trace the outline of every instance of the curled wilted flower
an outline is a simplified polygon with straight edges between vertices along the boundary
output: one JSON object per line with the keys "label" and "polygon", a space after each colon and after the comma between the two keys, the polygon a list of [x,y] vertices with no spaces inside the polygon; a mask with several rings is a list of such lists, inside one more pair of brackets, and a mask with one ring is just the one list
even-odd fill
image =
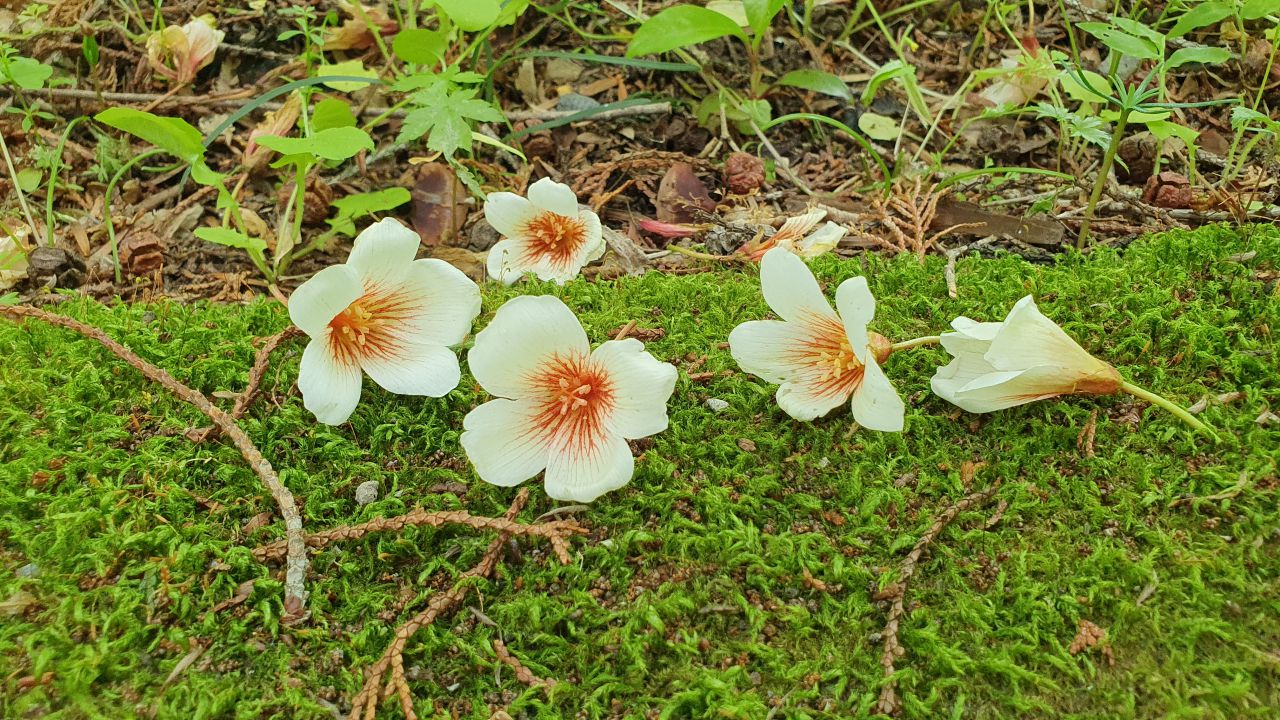
{"label": "curled wilted flower", "polygon": [[634,459],[627,441],[659,433],[668,427],[666,404],[673,391],[677,373],[673,365],[656,360],[636,338],[606,341],[592,351],[586,333],[572,311],[556,298],[548,296],[518,296],[501,306],[490,324],[477,334],[474,347],[468,353],[468,364],[477,382],[496,398],[476,408],[465,417],[461,443],[482,480],[505,488],[519,484],[545,470],[545,490],[551,498],[586,503],[629,482],[634,471]]}
{"label": "curled wilted flower", "polygon": [[837,312],[833,311],[804,260],[784,249],[776,248],[764,254],[760,267],[761,286],[766,303],[782,320],[749,321],[736,327],[729,336],[731,355],[744,370],[779,385],[776,398],[780,408],[796,420],[810,421],[849,401],[855,420],[868,429],[900,432],[904,423],[904,404],[879,366],[892,350],[885,337],[867,331],[867,325],[874,316],[875,302],[864,277],[849,278],[836,289]]}
{"label": "curled wilted flower", "polygon": [[372,23],[381,35],[394,31],[397,26],[396,21],[389,16],[385,9],[361,4],[358,11],[355,4],[346,0],[340,0],[338,4],[350,17],[340,26],[328,29],[321,49],[329,51],[337,50],[366,49],[375,45],[374,35],[367,23]]}
{"label": "curled wilted flower", "polygon": [[212,16],[206,15],[191,20],[182,26],[169,26],[151,35],[147,41],[148,62],[155,71],[179,85],[189,84],[199,71],[212,62],[218,45],[226,35],[223,31],[217,30]]}
{"label": "curled wilted flower", "polygon": [[461,343],[482,306],[478,286],[453,266],[439,259],[414,259],[419,246],[419,235],[389,217],[360,232],[346,263],[325,268],[300,286],[289,299],[290,319],[312,339],[302,355],[298,384],[306,407],[323,423],[333,425],[344,423],[359,402],[363,371],[385,390],[401,394],[441,397],[457,387],[461,375],[457,357],[449,347]]}
{"label": "curled wilted flower", "polygon": [[242,156],[242,162],[247,169],[252,172],[263,169],[276,152],[257,144],[256,139],[262,136],[286,136],[295,126],[301,114],[301,94],[296,91],[291,93],[285,102],[279,109],[267,113],[263,121],[253,128],[249,135]]}
{"label": "curled wilted flower", "polygon": [[1118,392],[1123,380],[1115,368],[1089,354],[1057,325],[1040,313],[1031,296],[1026,296],[1017,303],[1003,322],[976,322],[966,317],[959,317],[951,323],[955,331],[941,334],[941,344],[955,358],[950,364],[938,369],[930,384],[936,394],[970,412],[985,413],[1060,395],[1079,394],[1103,395]]}
{"label": "curled wilted flower", "polygon": [[1006,57],[1001,60],[1000,70],[987,72],[995,75],[995,80],[978,94],[995,107],[1020,107],[1026,104],[1053,82],[1059,71],[1054,66],[1049,52],[1041,47],[1033,35],[1025,39],[1016,57]]}
{"label": "curled wilted flower", "polygon": [[780,247],[806,258],[811,258],[831,251],[848,232],[844,227],[836,223],[828,221],[819,228],[818,224],[827,216],[827,211],[819,208],[786,219],[776,232],[760,240],[747,243],[738,251],[752,259],[758,259],[774,247]]}
{"label": "curled wilted flower", "polygon": [[484,206],[484,215],[489,224],[505,237],[490,249],[487,264],[489,276],[509,286],[527,272],[533,272],[539,279],[556,281],[559,285],[577,276],[586,264],[601,257],[606,247],[599,218],[593,211],[579,207],[576,196],[568,186],[545,177],[528,187],[527,199],[506,191],[489,194]]}
{"label": "curled wilted flower", "polygon": [[1213,430],[1172,401],[1126,381],[1113,366],[1091,355],[1057,325],[1040,312],[1031,296],[1026,296],[1016,303],[1003,322],[976,322],[963,316],[952,322],[955,332],[941,334],[941,344],[954,358],[950,364],[938,369],[930,385],[935,393],[969,412],[984,413],[1063,395],[1103,395],[1125,392],[1163,407],[1188,424],[1217,438]]}

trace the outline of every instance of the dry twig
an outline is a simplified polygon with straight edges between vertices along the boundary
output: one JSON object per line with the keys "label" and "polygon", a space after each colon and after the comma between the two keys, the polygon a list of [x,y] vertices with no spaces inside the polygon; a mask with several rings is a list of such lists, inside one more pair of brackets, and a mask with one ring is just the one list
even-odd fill
{"label": "dry twig", "polygon": [[281,542],[282,554],[286,557],[285,600],[286,620],[296,622],[306,618],[305,607],[307,595],[304,585],[308,562],[303,539],[302,521],[292,494],[279,479],[271,464],[229,414],[215,406],[200,392],[178,381],[166,371],[147,361],[116,341],[100,329],[64,316],[27,306],[0,306],[0,314],[16,319],[31,318],[72,330],[99,343],[125,362],[184,401],[194,406],[211,419],[219,430],[227,435],[269,491],[278,506],[286,527],[286,540]]}
{"label": "dry twig", "polygon": [[906,187],[900,182],[896,184],[888,201],[872,196],[871,204],[881,224],[890,233],[888,238],[867,234],[863,235],[873,243],[886,250],[896,253],[911,252],[922,263],[929,249],[939,249],[938,240],[949,233],[962,228],[978,227],[981,223],[967,223],[950,226],[930,235],[928,231],[936,216],[938,203],[943,196],[934,184],[925,190],[922,177],[917,177],[912,187]]}
{"label": "dry twig", "polygon": [[[539,536],[550,542],[558,560],[567,565],[570,561],[566,536],[586,533],[577,523],[568,520],[531,524],[520,523],[504,517],[477,516],[461,510],[426,511],[420,507],[402,515],[388,518],[377,518],[357,525],[343,526],[304,536],[305,545],[312,548],[323,548],[334,542],[357,539],[373,532],[396,532],[410,526],[422,526],[439,527],[450,524],[464,525],[479,530],[496,530],[510,536]],[[286,553],[286,541],[277,541],[253,549],[253,555],[260,561],[277,559]]]}
{"label": "dry twig", "polygon": [[544,679],[537,676],[509,651],[501,637],[494,637],[492,641],[495,654],[499,661],[513,669],[517,678],[521,683],[533,687],[544,687],[549,688],[553,687],[558,683],[553,679]]}
{"label": "dry twig", "polygon": [[[884,646],[881,658],[881,664],[884,670],[885,681],[876,705],[876,712],[887,715],[896,715],[900,708],[900,701],[896,693],[896,682],[893,678],[895,671],[895,659],[906,654],[898,638],[899,625],[905,613],[905,596],[908,584],[915,572],[919,561],[925,551],[947,525],[960,513],[989,499],[999,487],[999,481],[983,490],[969,494],[944,510],[919,540],[904,560],[897,581],[884,599],[893,601],[882,635]],[[977,466],[971,466],[970,472],[976,472]]]}
{"label": "dry twig", "polygon": [[[269,363],[270,356],[284,341],[300,335],[301,331],[295,326],[290,325],[276,334],[269,336],[255,354],[255,359],[248,375],[248,380],[245,390],[236,397],[236,401],[230,414],[232,418],[238,420],[243,416],[258,394]],[[215,426],[191,431],[187,436],[197,443],[218,437],[219,429]]]}
{"label": "dry twig", "polygon": [[[403,665],[403,653],[408,640],[421,628],[431,624],[440,617],[456,609],[473,587],[465,581],[470,578],[487,578],[494,572],[511,536],[503,530],[490,544],[479,563],[461,575],[458,582],[449,590],[434,596],[423,611],[409,620],[396,631],[395,636],[379,660],[369,669],[363,687],[353,700],[349,720],[374,720],[380,699],[396,695],[407,720],[417,720]],[[503,517],[491,519],[505,522],[516,527],[529,527],[514,523],[514,519],[527,503],[529,492],[525,487],[519,493]]]}

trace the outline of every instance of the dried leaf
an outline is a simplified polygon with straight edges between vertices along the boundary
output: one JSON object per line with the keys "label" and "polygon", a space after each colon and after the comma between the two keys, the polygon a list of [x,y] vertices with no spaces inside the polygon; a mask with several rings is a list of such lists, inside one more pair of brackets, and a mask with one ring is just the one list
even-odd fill
{"label": "dried leaf", "polygon": [[697,217],[696,211],[713,212],[716,205],[710,196],[706,187],[695,174],[692,166],[687,163],[677,162],[671,166],[660,182],[656,200],[658,221],[670,223],[686,223],[694,221]]}
{"label": "dried leaf", "polygon": [[420,236],[422,244],[429,247],[452,244],[467,217],[466,191],[452,170],[445,163],[431,162],[418,167],[412,195],[412,225]]}

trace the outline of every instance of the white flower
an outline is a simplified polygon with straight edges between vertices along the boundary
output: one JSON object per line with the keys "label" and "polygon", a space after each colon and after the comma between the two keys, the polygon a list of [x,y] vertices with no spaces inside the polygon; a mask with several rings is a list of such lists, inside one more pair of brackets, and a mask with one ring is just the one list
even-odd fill
{"label": "white flower", "polygon": [[206,15],[191,20],[182,26],[169,26],[147,38],[148,59],[153,69],[179,85],[190,83],[199,71],[212,62],[218,46],[225,36],[224,32],[216,29],[212,16]]}
{"label": "white flower", "polygon": [[324,424],[343,424],[358,404],[364,371],[380,386],[393,393],[441,397],[459,385],[460,373],[458,358],[448,347],[461,343],[481,308],[479,288],[459,270],[439,259],[415,259],[419,244],[419,235],[389,217],[361,231],[346,263],[325,268],[292,292],[288,308],[292,321],[312,339],[303,353],[298,384],[306,407]]}
{"label": "white flower", "polygon": [[586,264],[601,257],[605,249],[600,220],[595,213],[587,209],[580,209],[574,192],[566,185],[544,178],[529,186],[527,199],[506,191],[489,194],[484,206],[485,218],[504,238],[489,250],[487,266],[489,276],[507,285],[512,284],[527,272],[532,272],[540,279],[554,281],[561,284],[576,277]]}
{"label": "white flower", "polygon": [[836,223],[828,221],[819,228],[818,224],[827,216],[827,211],[819,208],[800,215],[787,218],[775,233],[758,241],[748,241],[739,251],[750,259],[759,259],[769,250],[775,247],[781,247],[805,258],[817,257],[835,248],[848,232],[846,228]]}
{"label": "white flower", "polygon": [[666,404],[674,389],[677,373],[673,365],[656,360],[637,339],[604,342],[592,352],[583,326],[564,303],[551,296],[519,296],[502,305],[489,325],[478,333],[467,360],[475,379],[488,393],[499,397],[476,408],[465,417],[461,443],[482,480],[503,487],[515,486],[545,470],[545,490],[551,498],[586,503],[629,482],[635,466],[627,440],[660,433],[668,427]]}
{"label": "white flower", "polygon": [[849,401],[856,422],[871,430],[901,431],[904,423],[904,405],[878,364],[891,352],[888,341],[866,329],[874,314],[875,302],[864,277],[849,278],[838,287],[836,295],[838,314],[832,310],[813,275],[802,259],[782,248],[776,248],[763,255],[760,273],[764,300],[782,320],[750,321],[737,326],[729,336],[731,355],[744,370],[780,385],[776,395],[778,404],[790,417],[807,422]]}
{"label": "white flower", "polygon": [[1090,355],[1056,324],[1041,314],[1030,295],[1018,301],[1003,322],[977,322],[961,316],[951,323],[956,332],[941,334],[941,344],[955,358],[951,363],[938,369],[931,382],[932,389],[938,395],[969,412],[984,413],[1061,395],[1074,394],[1104,395],[1119,392],[1123,380],[1114,367]]}

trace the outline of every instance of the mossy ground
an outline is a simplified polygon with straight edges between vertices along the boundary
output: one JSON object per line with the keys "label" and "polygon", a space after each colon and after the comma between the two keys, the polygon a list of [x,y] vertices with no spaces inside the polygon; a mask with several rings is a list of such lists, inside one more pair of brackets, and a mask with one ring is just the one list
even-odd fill
{"label": "mossy ground", "polygon": [[[947,299],[940,259],[819,259],[814,270],[829,285],[863,272],[880,302],[874,329],[898,340],[937,332],[955,314],[997,320],[1018,297],[1034,292],[1046,314],[1135,382],[1182,402],[1239,390],[1244,397],[1201,414],[1229,439],[1218,446],[1193,436],[1170,415],[1123,396],[1049,401],[982,417],[962,414],[928,392],[928,377],[946,355],[933,347],[894,355],[886,372],[908,400],[906,433],[855,432],[845,411],[810,425],[794,422],[777,410],[770,385],[740,373],[692,383],[683,372],[670,405],[672,425],[645,450],[632,483],[581,514],[594,533],[574,542],[575,562],[563,567],[532,541],[472,598],[496,628],[466,610],[416,635],[406,657],[423,717],[487,718],[498,707],[516,717],[843,718],[868,716],[882,681],[878,637],[887,612],[872,594],[892,581],[905,553],[941,510],[970,490],[1003,482],[992,502],[958,517],[931,548],[908,592],[899,680],[906,718],[1275,718],[1280,711],[1280,512],[1276,505],[1280,424],[1254,421],[1279,405],[1280,231],[1215,228],[1142,240],[1128,249],[1039,267],[1012,257],[959,263],[960,300]],[[355,692],[401,620],[478,559],[491,536],[458,527],[370,537],[315,554],[310,578],[312,622],[282,629],[279,574],[253,561],[248,548],[281,535],[279,521],[254,529],[253,518],[274,508],[251,471],[227,443],[192,444],[182,433],[204,419],[92,343],[62,329],[0,321],[0,715],[6,718],[330,718]],[[245,427],[303,502],[307,527],[316,530],[424,506],[498,515],[516,491],[487,486],[472,476],[458,443],[463,415],[486,397],[469,380],[443,401],[392,396],[369,384],[349,425],[315,426],[294,390],[300,343],[278,354]],[[629,320],[666,332],[647,347],[683,369],[705,354],[699,373],[735,368],[722,344],[734,324],[766,315],[754,271],[503,289],[488,286],[480,328],[515,291],[558,294],[577,311],[595,342]],[[276,304],[109,306],[72,298],[55,310],[95,324],[206,394],[242,388],[254,339],[283,328],[288,319]],[[490,641],[497,633],[537,674],[561,681],[549,695],[498,669]],[[1082,618],[1106,628],[1112,664],[1098,647],[1073,656],[1068,649]],[[352,499],[358,483],[378,479],[383,499],[362,509]],[[1076,439],[1097,409],[1096,456],[1085,456]],[[205,652],[167,685],[165,679],[197,642]],[[214,612],[249,579],[256,583],[244,604]],[[556,506],[536,488],[526,520]],[[988,463],[965,488],[960,468],[969,460]],[[704,406],[711,396],[730,402],[720,414]]]}

